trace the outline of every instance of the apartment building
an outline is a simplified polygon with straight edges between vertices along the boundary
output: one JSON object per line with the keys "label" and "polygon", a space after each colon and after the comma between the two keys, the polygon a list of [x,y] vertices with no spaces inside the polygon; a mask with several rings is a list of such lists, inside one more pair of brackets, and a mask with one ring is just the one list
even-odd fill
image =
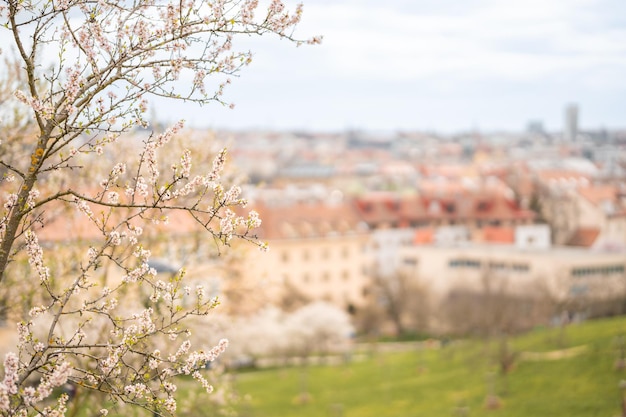
{"label": "apartment building", "polygon": [[248,248],[238,271],[249,280],[260,283],[274,303],[289,302],[286,298],[297,296],[305,298],[310,301],[323,300],[331,302],[343,309],[352,311],[365,303],[368,283],[367,272],[368,263],[365,250],[368,237],[367,228],[351,205],[341,201],[328,201],[315,199],[292,201],[285,198],[277,200],[254,201],[250,207],[258,211],[263,222],[258,232],[258,237],[269,244],[270,250],[265,254]]}
{"label": "apartment building", "polygon": [[507,294],[528,297],[546,297],[560,303],[578,300],[606,300],[626,296],[626,259],[622,253],[598,252],[582,248],[564,247],[531,247],[521,241],[515,244],[478,244],[471,242],[465,242],[454,245],[419,245],[403,248],[399,255],[402,259],[404,272],[409,273],[427,287],[436,301],[443,302],[450,293],[457,290],[479,293],[486,291],[488,284],[491,291],[500,291]]}
{"label": "apartment building", "polygon": [[592,248],[598,250],[621,251],[626,250],[626,192],[623,186],[617,184],[594,182],[593,178],[587,175],[575,172],[551,170],[537,173],[538,186],[542,215],[551,226],[553,231],[554,243],[559,244]]}

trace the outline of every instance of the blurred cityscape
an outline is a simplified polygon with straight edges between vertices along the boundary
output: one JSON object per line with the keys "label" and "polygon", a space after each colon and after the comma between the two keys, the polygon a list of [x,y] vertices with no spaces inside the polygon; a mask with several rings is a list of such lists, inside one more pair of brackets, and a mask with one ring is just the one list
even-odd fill
{"label": "blurred cityscape", "polygon": [[556,320],[609,315],[625,312],[626,300],[626,131],[589,131],[578,129],[578,107],[571,105],[566,108],[562,132],[546,132],[540,122],[530,122],[525,132],[469,132],[446,136],[424,132],[379,133],[355,131],[336,133],[287,132],[218,132],[216,137],[229,137],[228,146],[233,164],[251,180],[243,193],[263,221],[257,237],[270,244],[269,254],[247,249],[229,266],[238,270],[239,280],[225,279],[220,286],[226,297],[235,297],[236,289],[246,288],[245,302],[230,307],[241,311],[254,311],[270,304],[290,310],[309,301],[325,300],[351,313],[360,333],[392,334],[428,332],[456,332],[513,331]]}
{"label": "blurred cityscape", "polygon": [[[223,301],[220,311],[232,316],[251,316],[271,306],[288,313],[317,301],[327,302],[348,314],[357,335],[379,336],[508,333],[525,330],[537,325],[626,313],[626,130],[580,130],[576,105],[565,108],[563,130],[549,133],[535,120],[522,132],[469,132],[447,135],[425,132],[386,132],[350,131],[334,133],[256,131],[188,131],[198,157],[227,146],[231,180],[244,179],[242,196],[250,201],[243,214],[255,209],[263,220],[256,237],[270,246],[268,253],[247,242],[237,242],[230,248],[217,250],[191,218],[172,218],[169,225],[158,226],[153,242],[151,264],[160,273],[170,274],[185,266],[191,279],[200,282]],[[40,238],[50,246],[56,241],[80,242],[90,234],[77,223],[81,217],[59,217],[40,231]]]}

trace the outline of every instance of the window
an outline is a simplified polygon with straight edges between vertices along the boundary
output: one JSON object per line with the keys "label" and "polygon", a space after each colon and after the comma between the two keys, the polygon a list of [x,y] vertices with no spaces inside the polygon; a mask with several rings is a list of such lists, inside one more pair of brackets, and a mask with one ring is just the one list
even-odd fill
{"label": "window", "polygon": [[460,259],[452,259],[448,262],[448,266],[451,268],[468,268],[477,269],[481,267],[481,261],[472,259],[458,258]]}
{"label": "window", "polygon": [[517,263],[513,263],[515,264],[512,264],[512,270],[515,272],[523,273],[527,273],[529,270],[530,269],[528,264]]}
{"label": "window", "polygon": [[588,292],[588,287],[585,285],[572,285],[569,290],[570,294],[571,295],[575,296],[584,295]]}
{"label": "window", "polygon": [[403,260],[403,264],[407,266],[415,266],[418,264],[418,260],[415,258],[404,258]]}
{"label": "window", "polygon": [[485,212],[489,210],[490,208],[490,203],[487,201],[479,201],[476,208],[478,212]]}
{"label": "window", "polygon": [[431,214],[439,214],[441,210],[441,207],[438,201],[431,201],[428,207],[428,213]]}
{"label": "window", "polygon": [[400,208],[400,202],[395,200],[393,201],[387,201],[386,204],[388,209],[392,211],[398,211]]}
{"label": "window", "polygon": [[493,270],[505,270],[507,269],[507,265],[503,262],[490,262],[489,264],[489,268]]}
{"label": "window", "polygon": [[601,265],[582,267],[576,267],[571,270],[571,276],[575,277],[600,276],[623,275],[626,269],[624,265],[618,264],[612,265]]}

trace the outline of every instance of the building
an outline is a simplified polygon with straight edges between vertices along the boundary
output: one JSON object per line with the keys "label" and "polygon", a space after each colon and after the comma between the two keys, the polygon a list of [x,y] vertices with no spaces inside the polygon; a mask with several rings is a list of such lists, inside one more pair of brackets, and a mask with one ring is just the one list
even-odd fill
{"label": "building", "polygon": [[569,143],[576,142],[578,135],[578,121],[579,115],[578,106],[575,104],[571,104],[566,107],[565,113],[565,117],[564,138]]}
{"label": "building", "polygon": [[[620,308],[626,296],[626,259],[623,254],[591,251],[584,248],[562,247],[529,247],[521,241],[516,244],[509,245],[495,244],[478,244],[470,242],[454,245],[419,245],[403,248],[398,255],[402,257],[403,271],[410,275],[428,290],[431,304],[445,310],[455,299],[455,294],[473,294],[479,297],[487,295],[538,301],[542,307],[554,310],[572,308],[590,314],[606,314],[609,308]],[[433,315],[431,325],[435,328],[449,328],[453,326],[439,315]],[[545,240],[545,233],[537,229],[535,233],[537,241]],[[533,230],[526,230],[523,234],[527,239]]]}
{"label": "building", "polygon": [[511,194],[500,188],[475,187],[471,184],[459,182],[445,184],[439,187],[425,181],[421,186],[419,194],[404,195],[391,192],[371,192],[358,197],[354,201],[355,208],[362,219],[368,226],[372,234],[370,250],[376,272],[388,276],[399,266],[394,256],[401,247],[411,244],[415,241],[426,242],[464,241],[493,241],[505,234],[507,241],[513,242],[514,238],[513,229],[518,226],[532,224],[536,215],[531,211],[520,208]]}
{"label": "building", "polygon": [[314,199],[295,201],[285,198],[276,200],[257,200],[250,206],[260,214],[262,224],[258,231],[259,239],[268,243],[270,250],[266,254],[248,249],[240,267],[240,273],[248,280],[261,283],[269,294],[269,298],[273,304],[289,303],[291,298],[301,298],[307,301],[325,300],[351,312],[365,303],[368,288],[366,245],[369,236],[367,228],[351,205],[341,201],[326,201]]}

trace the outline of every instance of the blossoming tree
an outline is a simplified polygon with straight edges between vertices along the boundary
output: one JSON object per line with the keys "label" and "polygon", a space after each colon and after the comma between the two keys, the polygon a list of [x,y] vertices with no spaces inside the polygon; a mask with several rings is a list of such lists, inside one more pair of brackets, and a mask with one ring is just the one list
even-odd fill
{"label": "blossoming tree", "polygon": [[[181,215],[187,215],[220,246],[240,237],[257,244],[253,230],[261,224],[254,211],[243,217],[235,214],[234,206],[246,205],[237,186],[224,186],[221,176],[227,152],[219,152],[210,166],[191,162],[194,156],[188,149],[173,158],[168,146],[183,126],[181,121],[162,132],[146,136],[132,151],[121,154],[119,144],[132,129],[149,128],[146,113],[151,96],[203,104],[214,101],[224,104],[222,93],[232,76],[251,61],[251,53],[234,51],[237,37],[270,33],[294,42],[318,43],[319,39],[297,40],[292,33],[302,14],[301,5],[289,12],[280,0],[271,0],[264,9],[255,0],[96,0],[0,0],[1,45],[12,44],[3,51],[5,61],[0,88],[2,105],[0,158],[2,207],[0,214],[0,288],[27,282],[33,289],[25,317],[17,315],[19,344],[4,359],[4,378],[0,383],[0,415],[65,415],[69,397],[54,390],[68,382],[84,391],[105,393],[111,404],[130,404],[158,414],[175,413],[175,375],[191,375],[210,392],[212,388],[200,371],[226,348],[225,340],[206,350],[193,350],[184,320],[196,316],[206,316],[218,303],[201,288],[185,285],[184,270],[163,279],[150,265],[151,252],[145,241],[146,231]],[[72,220],[89,224],[89,238],[71,266],[59,270],[49,266],[63,251],[47,252],[39,237],[51,219],[71,209],[83,216]],[[147,303],[131,303],[138,286],[151,294]],[[104,280],[102,270],[113,271],[118,280]]]}
{"label": "blossoming tree", "polygon": [[[254,365],[258,359],[277,363],[293,358],[299,358],[304,362],[312,355],[323,356],[334,354],[343,354],[349,351],[354,330],[347,312],[327,302],[318,301],[307,304],[292,312],[288,312],[272,307],[266,308],[248,316],[231,317],[223,316],[211,322],[211,327],[219,328],[221,332],[227,334],[234,347],[224,354],[227,363],[235,365],[250,360],[249,364]],[[207,337],[212,337],[208,332]]]}

